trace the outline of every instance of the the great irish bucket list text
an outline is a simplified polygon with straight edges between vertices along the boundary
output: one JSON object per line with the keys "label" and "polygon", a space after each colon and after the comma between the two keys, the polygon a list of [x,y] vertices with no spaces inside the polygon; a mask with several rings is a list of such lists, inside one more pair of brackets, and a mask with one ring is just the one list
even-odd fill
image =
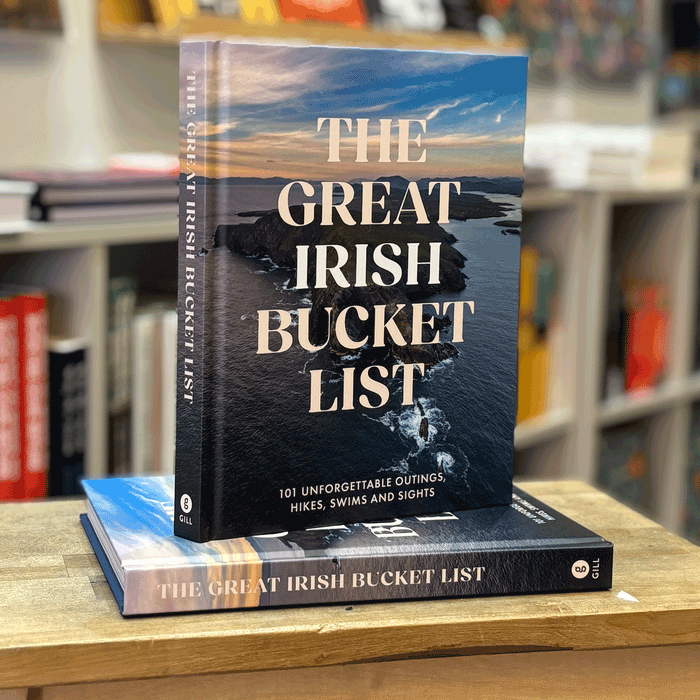
{"label": "the great irish bucket list text", "polygon": [[[323,350],[331,343],[353,354],[365,348],[464,342],[465,319],[475,312],[474,301],[446,301],[395,305],[377,304],[370,309],[350,304],[334,316],[332,308],[300,308],[294,313],[284,309],[258,310],[257,354],[277,354],[286,352],[296,343],[311,354]],[[441,242],[426,243],[386,241],[376,244],[370,252],[368,243],[357,243],[351,248],[337,244],[296,246],[296,290],[327,288],[330,280],[340,288],[376,286],[389,287],[402,283],[408,287],[418,285],[419,268],[427,270],[429,286],[440,284]],[[360,183],[357,207],[355,187],[348,182],[326,181],[320,183],[320,191],[310,182],[295,180],[283,186],[278,198],[278,212],[288,226],[299,227],[311,224],[318,215],[320,226],[332,226],[335,216],[347,225],[392,226],[394,234],[408,216],[412,225],[428,225],[429,221],[422,193],[415,181],[409,182],[396,214],[387,211],[386,196],[391,194],[391,181],[368,181]],[[424,362],[369,366],[364,368],[344,367],[342,373],[342,395],[324,402],[324,376],[329,370],[315,369],[310,371],[309,413],[351,410],[359,406],[368,409],[380,408],[390,400],[389,381],[398,378],[402,405],[412,405],[415,378],[425,374]],[[428,126],[424,119],[378,119],[379,139],[377,163],[426,163],[428,154],[420,141]],[[317,121],[317,132],[328,131],[328,162],[341,162],[341,141],[344,135],[355,139],[355,163],[367,163],[370,155],[369,118],[320,117]],[[429,181],[427,193],[438,197],[438,224],[449,223],[450,193],[460,194],[460,181]],[[327,328],[322,343],[313,342],[311,335],[311,312],[325,314],[318,319],[318,327]],[[434,314],[452,314],[453,320],[448,328],[437,329]],[[353,337],[350,329],[360,321],[372,330],[363,337]],[[395,320],[403,309],[412,322],[403,332]],[[291,194],[309,199],[293,213],[289,204]],[[406,261],[405,267],[399,263],[398,257]]]}

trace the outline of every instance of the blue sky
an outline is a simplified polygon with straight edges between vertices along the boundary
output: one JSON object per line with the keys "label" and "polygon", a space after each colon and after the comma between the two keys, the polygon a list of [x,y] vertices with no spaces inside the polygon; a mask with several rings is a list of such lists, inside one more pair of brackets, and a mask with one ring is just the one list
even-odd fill
{"label": "blue sky", "polygon": [[[397,174],[414,180],[423,177],[520,175],[525,111],[525,59],[521,57],[494,57],[456,53],[305,47],[223,43],[218,47],[220,72],[207,82],[208,104],[204,110],[203,80],[198,78],[198,109],[194,117],[200,137],[208,142],[209,176],[284,177],[303,179],[368,179]],[[411,158],[426,148],[426,162],[418,164],[377,163],[379,118],[394,119],[392,134],[397,135],[398,119],[426,119],[426,132],[421,135],[421,148],[412,147]],[[317,131],[318,117],[369,118],[369,163],[355,163],[355,138],[344,126],[341,131],[341,163],[328,163],[328,128]],[[201,66],[201,44],[182,44],[183,65]],[[413,125],[411,135],[418,134],[419,126]]]}

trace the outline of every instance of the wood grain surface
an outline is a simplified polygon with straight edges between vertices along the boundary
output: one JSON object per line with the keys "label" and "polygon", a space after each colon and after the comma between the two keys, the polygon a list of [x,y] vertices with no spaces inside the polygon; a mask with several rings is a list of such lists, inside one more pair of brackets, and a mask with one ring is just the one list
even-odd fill
{"label": "wood grain surface", "polygon": [[467,656],[551,650],[582,650],[700,644],[700,550],[596,490],[579,482],[526,482],[522,486],[534,496],[608,538],[615,544],[615,568],[612,591],[601,592],[325,606],[271,610],[251,610],[126,619],[122,618],[76,516],[86,508],[81,500],[0,505],[0,686],[7,688],[277,669],[285,669],[437,657]]}
{"label": "wood grain surface", "polygon": [[260,672],[61,686],[44,689],[40,700],[131,700],[138,698],[173,700],[191,700],[195,698],[214,698],[220,700],[397,700],[541,700],[548,698],[559,700],[697,700],[700,683],[700,645],[684,647],[651,647],[595,651],[569,651],[471,656]]}

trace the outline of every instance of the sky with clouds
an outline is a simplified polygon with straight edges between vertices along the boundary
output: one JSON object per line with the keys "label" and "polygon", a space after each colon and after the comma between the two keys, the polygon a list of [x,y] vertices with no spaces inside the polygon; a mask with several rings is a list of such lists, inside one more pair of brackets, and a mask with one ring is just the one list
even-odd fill
{"label": "sky with clouds", "polygon": [[[210,177],[282,177],[307,180],[329,179],[347,181],[402,174],[405,178],[521,175],[525,101],[526,60],[521,57],[495,57],[456,53],[313,47],[282,47],[270,45],[207,43],[206,55],[201,42],[184,42],[181,47],[181,91],[186,83],[186,73],[196,71],[196,112],[186,118],[197,125],[198,155],[206,141],[206,171],[201,157],[194,170]],[[341,129],[341,163],[328,163],[328,125],[317,131],[318,117],[369,118],[368,163],[355,163],[356,137],[344,125]],[[428,128],[421,135],[421,147],[411,146],[409,157],[414,159],[426,148],[426,163],[396,163],[398,119],[424,119]],[[376,163],[379,151],[379,119],[392,119],[392,163]],[[184,151],[184,121],[181,125],[181,151]],[[420,126],[413,124],[410,137],[419,134]]]}

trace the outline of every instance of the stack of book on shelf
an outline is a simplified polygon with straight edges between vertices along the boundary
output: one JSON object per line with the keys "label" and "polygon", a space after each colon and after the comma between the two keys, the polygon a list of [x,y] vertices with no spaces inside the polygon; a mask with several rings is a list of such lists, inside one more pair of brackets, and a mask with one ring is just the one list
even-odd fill
{"label": "stack of book on shelf", "polygon": [[108,399],[109,413],[109,472],[115,475],[173,473],[175,453],[175,414],[177,331],[177,315],[174,301],[149,301],[146,295],[139,296],[135,280],[129,277],[114,277],[110,283],[108,343],[109,373]]}
{"label": "stack of book on shelf", "polygon": [[0,234],[11,234],[20,233],[28,229],[30,224],[31,200],[36,191],[36,184],[29,182],[6,180],[0,180]]}
{"label": "stack of book on shelf", "polygon": [[[612,585],[612,544],[512,486],[517,374],[518,295],[526,62],[523,57],[241,44],[230,41],[185,41],[181,46],[182,162],[177,341],[177,420],[175,476],[86,481],[88,513],[81,519],[124,615],[348,601],[602,589]],[[246,119],[246,154],[231,146],[230,126]],[[549,299],[552,275],[542,274],[543,296]]]}
{"label": "stack of book on shelf", "polygon": [[87,344],[84,339],[49,337],[47,316],[50,296],[44,289],[4,286],[0,291],[0,501],[40,498],[46,496],[76,495],[81,493],[80,479],[84,474],[86,427],[86,368]]}
{"label": "stack of book on shelf", "polygon": [[610,289],[610,301],[608,309],[608,320],[604,396],[611,398],[624,394],[653,388],[663,379],[668,360],[667,351],[667,339],[669,326],[668,295],[664,285],[646,281],[635,281],[622,283],[617,279],[612,279]]}
{"label": "stack of book on shelf", "polygon": [[[153,21],[163,29],[172,29],[182,22],[194,19],[198,16],[239,17],[250,24],[274,25],[281,21],[293,23],[309,22],[344,26],[356,29],[372,27],[387,30],[411,30],[438,31],[450,27],[475,31],[477,19],[489,13],[480,3],[457,3],[440,0],[344,0],[340,2],[320,2],[313,0],[205,0],[175,3],[170,0],[142,0],[138,2],[123,3],[116,0],[105,0],[101,5],[104,19],[114,24],[130,24]],[[451,7],[456,4],[462,6],[456,11]],[[492,15],[495,8],[489,8]]]}
{"label": "stack of book on shelf", "polygon": [[[63,311],[63,301],[50,290],[7,286],[0,289],[0,394],[2,402],[0,413],[0,501],[81,494],[80,481],[85,474],[86,447],[88,431],[88,370],[89,343],[86,338],[48,336],[48,316]],[[120,277],[110,281],[108,348],[109,470],[111,474],[172,474],[174,469],[175,437],[175,398],[177,335],[177,316],[174,303],[145,301],[139,306],[136,283],[132,278]]]}
{"label": "stack of book on shelf", "polygon": [[590,124],[566,122],[556,123],[547,122],[529,127],[526,157],[527,165],[549,167],[553,185],[565,189],[615,189],[680,190],[690,187],[693,181],[694,163],[694,132],[689,128],[674,127],[659,125],[626,125]]}
{"label": "stack of book on shelf", "polygon": [[167,172],[163,174],[156,172],[120,169],[95,171],[69,171],[61,170],[6,173],[1,176],[8,181],[17,180],[32,183],[35,190],[30,202],[29,219],[36,221],[74,223],[100,221],[110,221],[142,217],[176,217],[178,193],[177,176]]}
{"label": "stack of book on shelf", "polygon": [[78,495],[82,493],[80,481],[85,474],[85,465],[87,430],[87,367],[88,341],[83,338],[50,338],[48,342],[49,435],[49,495],[54,496]]}
{"label": "stack of book on shelf", "polygon": [[554,324],[553,306],[557,285],[557,272],[553,262],[540,254],[534,246],[521,246],[520,298],[518,339],[518,400],[517,421],[522,422],[543,414],[551,403],[549,395],[554,389],[550,380],[551,370],[551,356],[562,349],[557,348],[552,352],[561,334],[561,329]]}
{"label": "stack of book on shelf", "polygon": [[19,499],[42,497],[46,494],[48,421],[46,396],[47,389],[46,344],[47,340],[46,301],[44,294],[35,289],[0,287],[0,434],[1,438],[0,459],[0,500]]}

